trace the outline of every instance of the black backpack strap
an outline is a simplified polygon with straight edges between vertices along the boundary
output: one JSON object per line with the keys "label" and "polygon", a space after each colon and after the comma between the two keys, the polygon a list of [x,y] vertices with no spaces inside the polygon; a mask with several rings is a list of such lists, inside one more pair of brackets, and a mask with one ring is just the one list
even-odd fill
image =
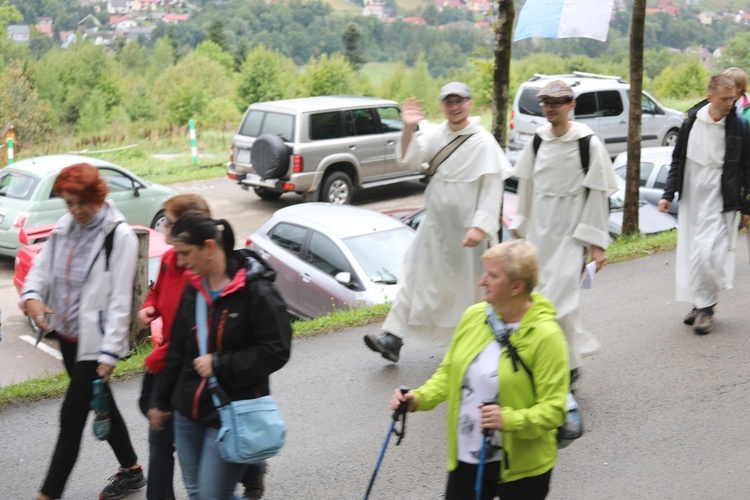
{"label": "black backpack strap", "polygon": [[115,222],[113,229],[109,232],[105,238],[104,244],[105,256],[105,271],[109,270],[110,255],[111,255],[113,247],[113,242],[116,230],[119,225],[125,221],[120,220]]}
{"label": "black backpack strap", "polygon": [[584,172],[584,176],[588,173],[590,160],[590,143],[592,135],[588,135],[579,139],[579,150],[582,167]]}
{"label": "black backpack strap", "polygon": [[533,139],[533,149],[536,156],[542,141],[542,138],[536,133],[535,132]]}

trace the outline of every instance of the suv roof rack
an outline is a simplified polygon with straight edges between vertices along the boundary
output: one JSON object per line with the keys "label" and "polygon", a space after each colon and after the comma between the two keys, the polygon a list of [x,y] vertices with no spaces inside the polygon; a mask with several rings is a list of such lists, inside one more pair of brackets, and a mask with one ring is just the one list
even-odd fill
{"label": "suv roof rack", "polygon": [[581,77],[595,78],[613,80],[623,83],[627,83],[619,76],[607,75],[592,73],[577,71],[573,71],[573,75]]}

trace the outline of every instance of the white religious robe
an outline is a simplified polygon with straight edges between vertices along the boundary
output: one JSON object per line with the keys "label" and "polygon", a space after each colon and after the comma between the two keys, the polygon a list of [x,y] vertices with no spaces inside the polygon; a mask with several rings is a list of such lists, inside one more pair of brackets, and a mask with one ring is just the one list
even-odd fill
{"label": "white religious robe", "polygon": [[606,249],[609,243],[608,223],[609,207],[609,196],[616,191],[616,182],[607,150],[599,138],[593,135],[589,144],[589,169],[585,176],[580,159],[579,139],[594,133],[587,125],[572,122],[569,131],[559,138],[554,135],[550,123],[536,130],[543,141],[535,155],[532,141],[528,142],[516,165],[514,174],[518,179],[518,213],[511,225],[520,235],[536,245],[540,269],[537,290],[551,301],[556,309],[556,319],[565,333],[568,344],[571,369],[580,367],[584,356],[594,355],[601,351],[601,343],[591,334],[579,326],[580,284],[585,262],[593,245]]}
{"label": "white religious robe", "polygon": [[[460,135],[474,134],[445,160],[431,179],[425,193],[426,214],[417,231],[417,235],[406,254],[398,291],[391,309],[383,325],[383,329],[398,336],[433,346],[448,346],[454,330],[467,307],[482,300],[479,281],[483,272],[482,253],[492,244],[497,243],[500,220],[500,210],[504,181],[510,174],[510,165],[494,137],[480,125],[478,117],[473,117],[465,128],[457,132],[452,131],[445,122],[411,141],[404,156],[398,158],[399,164],[425,169],[429,161],[446,145]],[[462,242],[467,232],[473,226],[485,232],[485,242],[473,248],[463,247]],[[400,140],[396,146],[396,152],[402,151]]]}
{"label": "white religious robe", "polygon": [[697,308],[706,308],[717,303],[719,290],[732,288],[736,259],[736,248],[739,219],[739,211],[723,212],[724,205],[721,184],[725,151],[725,118],[716,122],[710,117],[707,104],[698,111],[688,139],[683,186],[680,195],[680,208],[678,214],[678,230],[676,264],[676,300],[690,303]]}

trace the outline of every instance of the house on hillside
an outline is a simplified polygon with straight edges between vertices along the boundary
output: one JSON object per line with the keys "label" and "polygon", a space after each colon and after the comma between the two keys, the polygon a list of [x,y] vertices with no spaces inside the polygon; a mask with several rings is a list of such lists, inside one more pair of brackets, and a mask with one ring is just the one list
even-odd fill
{"label": "house on hillside", "polygon": [[107,12],[110,14],[124,14],[132,10],[132,0],[107,0]]}
{"label": "house on hillside", "polygon": [[163,16],[162,21],[166,23],[175,23],[185,22],[189,20],[189,14],[176,14],[170,13]]}
{"label": "house on hillside", "polygon": [[12,42],[17,43],[25,43],[29,42],[30,38],[30,29],[29,25],[8,25],[7,27],[8,37]]}
{"label": "house on hillside", "polygon": [[702,63],[708,67],[710,67],[714,64],[713,53],[706,48],[702,46],[692,46],[694,47],[689,47],[684,50],[685,55],[697,57]]}
{"label": "house on hillside", "polygon": [[132,5],[133,10],[139,12],[152,12],[156,11],[158,6],[159,6],[160,0],[133,0]]}
{"label": "house on hillside", "polygon": [[37,23],[34,27],[37,33],[37,34],[50,37],[54,37],[53,24],[53,19],[50,17],[37,17]]}
{"label": "house on hillside", "polygon": [[740,10],[738,14],[735,17],[735,22],[745,25],[750,25],[750,11],[748,11]]}
{"label": "house on hillside", "polygon": [[126,30],[138,26],[138,23],[128,15],[123,16],[110,16],[109,21],[110,26],[117,32],[121,33]]}
{"label": "house on hillside", "polygon": [[712,23],[715,15],[713,13],[709,12],[702,12],[698,15],[698,19],[699,23],[705,26],[710,26]]}
{"label": "house on hillside", "polygon": [[381,19],[385,16],[384,6],[384,2],[379,2],[377,3],[370,3],[364,6],[362,12],[362,16],[372,16]]}
{"label": "house on hillside", "polygon": [[81,19],[77,24],[77,31],[83,31],[96,30],[101,27],[101,23],[98,18],[91,14],[89,14]]}
{"label": "house on hillside", "polygon": [[427,25],[426,21],[423,19],[421,15],[416,15],[418,16],[408,16],[403,18],[402,21],[409,24],[412,24]]}
{"label": "house on hillside", "polygon": [[679,8],[675,5],[675,0],[659,0],[658,6],[662,11],[675,17],[680,17],[680,12]]}
{"label": "house on hillside", "polygon": [[466,8],[471,11],[479,13],[485,13],[490,12],[494,9],[491,1],[487,0],[468,0],[466,3]]}
{"label": "house on hillside", "polygon": [[123,33],[127,40],[136,40],[141,36],[148,40],[150,40],[152,36],[153,32],[156,28],[155,26],[137,26],[137,27],[126,29]]}

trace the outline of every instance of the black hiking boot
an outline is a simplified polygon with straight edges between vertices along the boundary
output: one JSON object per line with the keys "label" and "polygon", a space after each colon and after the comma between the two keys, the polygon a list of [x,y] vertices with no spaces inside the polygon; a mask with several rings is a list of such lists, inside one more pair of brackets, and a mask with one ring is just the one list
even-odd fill
{"label": "black hiking boot", "polygon": [[368,348],[373,351],[381,353],[382,357],[393,362],[398,362],[400,355],[400,350],[403,345],[403,341],[398,337],[388,332],[384,332],[379,335],[371,334],[366,334],[364,337],[364,341]]}

